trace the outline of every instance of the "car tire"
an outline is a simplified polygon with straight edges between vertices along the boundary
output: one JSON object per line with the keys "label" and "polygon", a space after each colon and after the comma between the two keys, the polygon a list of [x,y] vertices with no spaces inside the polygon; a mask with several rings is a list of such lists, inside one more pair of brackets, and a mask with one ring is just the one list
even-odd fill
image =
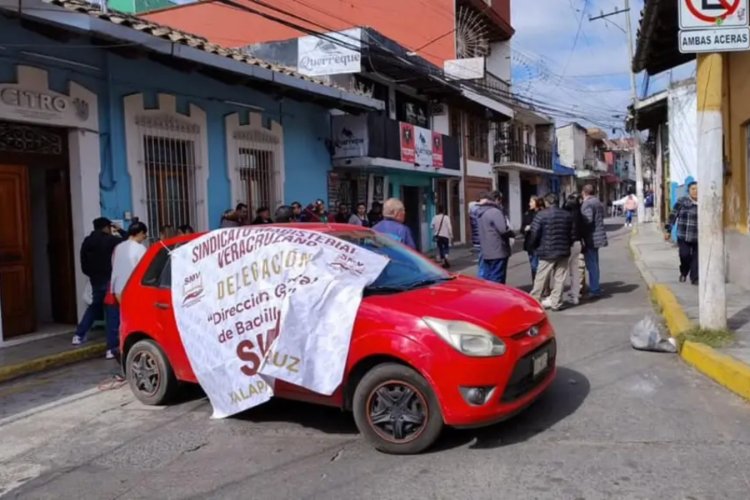
{"label": "car tire", "polygon": [[166,356],[155,341],[148,339],[137,341],[128,351],[125,365],[126,377],[132,391],[137,399],[144,404],[153,406],[166,404],[174,397],[178,389],[178,383],[173,370]]}
{"label": "car tire", "polygon": [[[355,389],[352,405],[355,422],[361,433],[372,446],[382,452],[393,454],[414,454],[422,452],[434,444],[440,435],[444,426],[441,409],[436,396],[426,379],[412,368],[396,363],[384,363],[376,366],[366,373]],[[416,423],[421,415],[421,424]]]}

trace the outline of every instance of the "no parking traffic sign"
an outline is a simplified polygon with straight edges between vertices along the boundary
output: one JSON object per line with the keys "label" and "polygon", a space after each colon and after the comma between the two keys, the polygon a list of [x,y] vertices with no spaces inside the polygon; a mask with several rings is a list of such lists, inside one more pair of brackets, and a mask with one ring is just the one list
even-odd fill
{"label": "no parking traffic sign", "polygon": [[680,6],[679,11],[680,30],[679,37],[679,51],[685,53],[741,51],[750,50],[750,27],[748,27],[748,0],[677,0]]}
{"label": "no parking traffic sign", "polygon": [[730,27],[742,27],[748,25],[748,0],[678,0],[680,6],[679,13],[680,29],[690,29]]}

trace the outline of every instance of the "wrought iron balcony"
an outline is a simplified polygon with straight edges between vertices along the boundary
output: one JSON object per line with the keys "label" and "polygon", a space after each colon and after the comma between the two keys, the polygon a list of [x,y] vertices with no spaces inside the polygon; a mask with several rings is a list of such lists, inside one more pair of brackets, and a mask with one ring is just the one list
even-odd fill
{"label": "wrought iron balcony", "polygon": [[513,141],[507,141],[505,142],[497,142],[495,148],[495,163],[500,166],[514,163],[553,171],[553,155],[552,151],[539,148],[519,142]]}

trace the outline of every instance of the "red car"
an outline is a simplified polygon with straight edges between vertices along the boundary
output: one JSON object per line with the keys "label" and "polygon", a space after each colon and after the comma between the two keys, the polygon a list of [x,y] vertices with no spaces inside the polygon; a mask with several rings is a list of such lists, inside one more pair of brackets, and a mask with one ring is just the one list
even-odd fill
{"label": "red car", "polygon": [[[555,375],[556,343],[553,329],[540,304],[523,292],[470,277],[452,275],[406,247],[368,229],[346,225],[303,224],[297,227],[328,233],[386,256],[391,260],[379,278],[366,290],[356,320],[343,382],[332,396],[320,395],[278,380],[273,391],[279,397],[353,410],[355,421],[362,434],[379,450],[399,454],[418,453],[436,442],[444,426],[465,427],[483,426],[509,418],[534,402],[551,383]],[[126,377],[137,398],[147,404],[166,404],[182,383],[197,383],[178,332],[171,304],[171,268],[168,250],[162,245],[153,245],[138,265],[124,291],[121,309],[121,351]],[[166,245],[173,248],[198,236],[192,235],[171,239]]]}

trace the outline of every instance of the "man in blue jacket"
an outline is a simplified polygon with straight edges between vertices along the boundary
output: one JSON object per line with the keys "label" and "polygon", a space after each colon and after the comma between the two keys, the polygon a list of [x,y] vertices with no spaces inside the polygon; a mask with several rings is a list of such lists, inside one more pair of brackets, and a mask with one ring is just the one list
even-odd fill
{"label": "man in blue jacket", "polygon": [[399,242],[416,250],[416,246],[410,230],[404,223],[406,213],[404,205],[399,199],[391,198],[384,203],[383,210],[384,219],[373,227],[374,231],[384,234]]}

